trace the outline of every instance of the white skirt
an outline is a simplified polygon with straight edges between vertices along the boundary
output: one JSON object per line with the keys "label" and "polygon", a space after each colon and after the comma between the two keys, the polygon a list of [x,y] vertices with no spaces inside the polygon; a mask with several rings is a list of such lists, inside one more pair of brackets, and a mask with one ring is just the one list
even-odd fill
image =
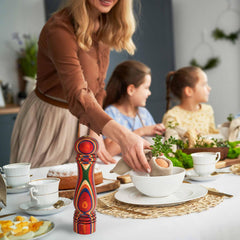
{"label": "white skirt", "polygon": [[[26,99],[17,116],[12,135],[11,142],[11,148],[10,163],[25,162],[30,162],[32,168],[57,165],[76,161],[76,153],[74,149],[74,144],[78,137],[78,119],[73,115],[72,115],[68,109],[63,108],[52,105],[43,101],[37,97],[34,90]],[[87,133],[87,127],[81,125],[81,137]]]}

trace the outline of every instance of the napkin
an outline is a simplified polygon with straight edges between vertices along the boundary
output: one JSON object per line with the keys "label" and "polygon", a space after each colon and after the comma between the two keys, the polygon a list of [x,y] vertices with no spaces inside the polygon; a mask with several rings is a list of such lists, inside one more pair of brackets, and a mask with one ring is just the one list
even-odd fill
{"label": "napkin", "polygon": [[228,139],[230,142],[235,141],[237,140],[240,130],[240,117],[238,118],[236,118],[231,121],[229,128],[229,135]]}
{"label": "napkin", "polygon": [[[115,166],[110,172],[111,173],[115,173],[121,175],[122,175],[130,171],[131,170],[132,170],[126,163],[122,158],[121,158]],[[148,162],[149,160],[150,162],[151,157],[152,159],[152,154],[151,150],[145,149],[144,152]]]}
{"label": "napkin", "polygon": [[[145,155],[147,160],[148,161],[151,168],[150,176],[159,176],[168,175],[172,174],[173,165],[171,160],[170,160],[164,156],[154,157],[153,158],[151,150],[147,150],[149,149],[145,150],[144,151]],[[115,173],[121,175],[122,175],[132,170],[125,162],[123,159],[120,159],[116,165],[110,172],[111,173]],[[158,165],[156,161],[158,158],[163,159],[167,162],[168,166],[169,167],[162,167]]]}
{"label": "napkin", "polygon": [[4,180],[1,174],[0,175],[0,203],[2,203],[5,207],[6,205],[6,198],[7,194],[5,181]]}

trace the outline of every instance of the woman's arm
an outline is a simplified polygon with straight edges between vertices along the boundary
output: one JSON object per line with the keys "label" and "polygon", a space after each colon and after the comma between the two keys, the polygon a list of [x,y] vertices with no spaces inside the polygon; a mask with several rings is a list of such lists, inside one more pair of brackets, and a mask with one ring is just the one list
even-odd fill
{"label": "woman's arm", "polygon": [[149,143],[145,140],[139,136],[122,126],[115,121],[114,120],[110,120],[104,127],[102,131],[104,135],[108,137],[117,143],[118,143],[121,148],[122,155],[125,162],[133,169],[137,171],[145,171],[150,172],[151,170],[143,151],[146,148],[150,148],[150,143]]}
{"label": "woman's arm", "polygon": [[[157,124],[150,126],[146,126],[139,128],[134,131],[133,132],[140,136],[152,136],[157,135],[155,134],[161,135],[165,132],[165,128],[164,125],[160,123],[161,124]],[[119,145],[115,142],[108,138],[107,137],[104,141],[107,151],[109,152],[111,156],[113,156],[117,155],[121,153],[121,149]]]}

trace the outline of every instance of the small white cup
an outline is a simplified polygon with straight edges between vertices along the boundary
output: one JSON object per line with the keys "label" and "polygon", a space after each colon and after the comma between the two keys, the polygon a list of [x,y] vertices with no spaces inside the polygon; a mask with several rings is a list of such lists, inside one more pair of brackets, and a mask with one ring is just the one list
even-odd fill
{"label": "small white cup", "polygon": [[30,180],[30,169],[31,163],[15,163],[11,164],[5,165],[1,168],[1,170],[4,174],[4,177],[8,186],[15,187],[27,184]]}
{"label": "small white cup", "polygon": [[192,153],[191,155],[193,159],[193,167],[195,172],[200,176],[208,176],[216,170],[216,163],[220,160],[220,156],[221,156],[220,152],[200,152],[196,153]]}
{"label": "small white cup", "polygon": [[59,195],[59,183],[60,179],[58,178],[42,178],[44,179],[39,179],[29,182],[30,192],[31,201],[31,205],[40,208],[47,207],[52,205],[58,201]]}

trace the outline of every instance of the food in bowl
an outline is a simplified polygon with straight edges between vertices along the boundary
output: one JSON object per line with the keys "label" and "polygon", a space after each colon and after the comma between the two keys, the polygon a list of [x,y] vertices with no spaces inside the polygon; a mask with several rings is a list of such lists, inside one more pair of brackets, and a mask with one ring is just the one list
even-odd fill
{"label": "food in bowl", "polygon": [[172,173],[173,166],[172,161],[167,158],[163,156],[159,156],[157,157],[151,157],[150,161],[149,159],[149,164],[151,168],[150,176],[160,176],[173,174]]}
{"label": "food in bowl", "polygon": [[179,189],[182,184],[185,174],[185,169],[183,168],[177,167],[173,167],[172,170],[172,174],[168,175],[160,176],[149,176],[142,174],[144,173],[139,173],[132,171],[130,174],[133,183],[137,190],[146,195],[150,197],[165,197],[175,192]]}

